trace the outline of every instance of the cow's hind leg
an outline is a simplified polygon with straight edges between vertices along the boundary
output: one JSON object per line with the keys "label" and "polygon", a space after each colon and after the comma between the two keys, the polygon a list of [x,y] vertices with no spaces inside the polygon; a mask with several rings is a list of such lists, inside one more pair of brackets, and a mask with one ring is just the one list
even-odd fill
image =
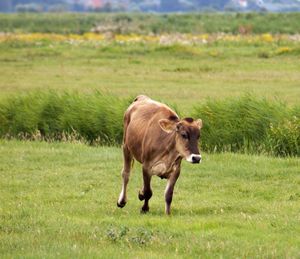
{"label": "cow's hind leg", "polygon": [[129,180],[131,167],[132,162],[133,158],[132,155],[126,146],[125,144],[123,147],[124,165],[121,173],[123,182],[122,183],[122,189],[118,199],[117,206],[121,208],[125,206],[127,201],[127,185]]}
{"label": "cow's hind leg", "polygon": [[144,204],[141,209],[141,213],[147,213],[149,210],[149,201],[152,196],[151,183],[151,177],[153,176],[149,175],[149,174],[147,169],[143,168],[143,178],[144,184],[143,189],[139,191],[139,195],[138,196],[141,201],[144,200]]}

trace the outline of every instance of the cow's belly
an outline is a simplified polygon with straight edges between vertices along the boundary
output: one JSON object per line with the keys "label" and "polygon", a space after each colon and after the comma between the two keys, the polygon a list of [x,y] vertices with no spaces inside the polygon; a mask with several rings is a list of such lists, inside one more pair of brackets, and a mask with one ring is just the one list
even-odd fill
{"label": "cow's belly", "polygon": [[155,175],[160,177],[163,178],[168,178],[169,174],[173,171],[165,162],[160,161],[151,166],[150,171],[151,175]]}

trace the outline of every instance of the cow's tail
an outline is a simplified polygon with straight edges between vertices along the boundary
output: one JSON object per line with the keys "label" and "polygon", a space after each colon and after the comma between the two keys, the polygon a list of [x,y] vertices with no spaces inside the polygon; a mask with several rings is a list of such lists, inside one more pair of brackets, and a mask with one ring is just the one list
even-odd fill
{"label": "cow's tail", "polygon": [[123,130],[123,144],[125,144],[127,129],[129,122],[129,117],[127,111],[124,115],[123,126],[124,127]]}

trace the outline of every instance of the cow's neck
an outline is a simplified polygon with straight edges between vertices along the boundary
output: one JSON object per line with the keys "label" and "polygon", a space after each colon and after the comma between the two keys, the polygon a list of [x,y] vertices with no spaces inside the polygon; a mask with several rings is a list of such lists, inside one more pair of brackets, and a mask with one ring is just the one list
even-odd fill
{"label": "cow's neck", "polygon": [[152,175],[156,175],[162,178],[168,178],[169,176],[180,164],[182,158],[176,149],[176,132],[168,134],[165,138],[164,141],[159,147],[159,151],[160,152],[156,153],[156,156],[149,160],[148,168],[149,168]]}
{"label": "cow's neck", "polygon": [[172,132],[174,133],[170,133],[168,137],[169,138],[168,140],[170,141],[166,141],[167,145],[165,147],[163,152],[162,153],[162,158],[164,158],[165,162],[170,166],[181,157],[179,153],[176,149],[176,132]]}

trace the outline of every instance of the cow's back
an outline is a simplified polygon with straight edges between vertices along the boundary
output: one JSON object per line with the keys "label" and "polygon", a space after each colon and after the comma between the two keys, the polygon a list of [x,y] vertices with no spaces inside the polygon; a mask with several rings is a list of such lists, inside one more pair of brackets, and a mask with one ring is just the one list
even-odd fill
{"label": "cow's back", "polygon": [[[125,113],[124,118],[124,143],[128,148],[135,158],[137,160],[143,164],[143,155],[146,151],[145,148],[151,149],[155,148],[156,143],[162,141],[164,138],[166,133],[160,128],[158,121],[161,119],[167,119],[171,117],[178,117],[178,115],[167,106],[161,103],[154,101],[146,96],[142,95],[137,97],[133,103],[129,107]],[[147,143],[147,147],[145,147],[145,143]]]}

